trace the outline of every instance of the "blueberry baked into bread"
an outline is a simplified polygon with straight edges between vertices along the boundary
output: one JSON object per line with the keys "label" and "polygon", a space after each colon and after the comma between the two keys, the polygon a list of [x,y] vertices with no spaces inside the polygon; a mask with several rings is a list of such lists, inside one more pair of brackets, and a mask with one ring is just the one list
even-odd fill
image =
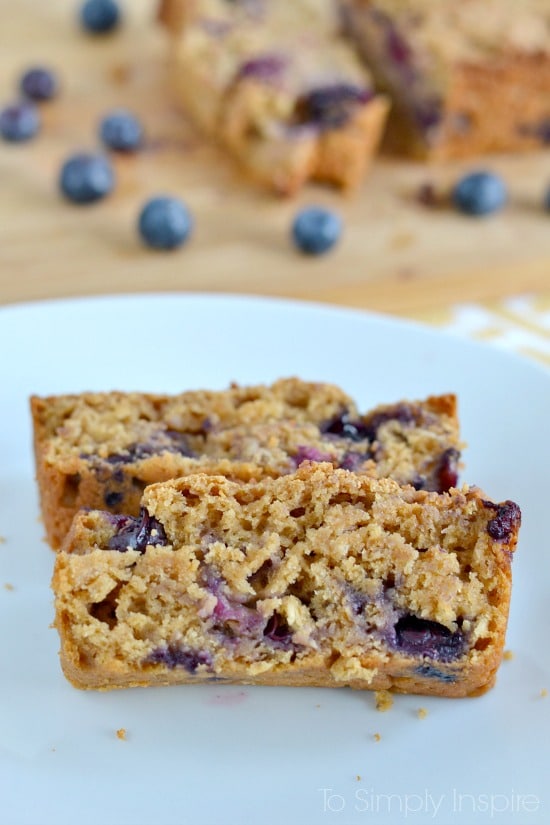
{"label": "blueberry baked into bread", "polygon": [[511,501],[493,503],[477,489],[465,487],[439,494],[334,468],[331,464],[306,462],[292,474],[245,483],[202,473],[150,486],[143,493],[141,515],[135,518],[98,511],[79,512],[56,559],[53,581],[63,672],[76,687],[100,689],[217,681],[272,685],[351,687],[454,697],[481,694],[493,685],[502,654],[510,600],[511,562],[521,521],[519,507]]}
{"label": "blueberry baked into bread", "polygon": [[339,467],[373,476],[387,476],[419,488],[442,491],[457,484],[460,450],[456,397],[452,394],[379,406],[362,415],[353,400],[337,386],[291,378],[280,380],[268,386],[236,386],[220,391],[190,391],[175,395],[111,392],[31,398],[37,475],[43,519],[49,544],[58,549],[79,508],[103,509],[134,516],[138,514],[144,486],[199,471],[226,475],[243,480],[290,473],[305,460],[328,461]]}
{"label": "blueberry baked into bread", "polygon": [[343,39],[337,5],[325,0],[180,0],[163,0],[159,14],[170,34],[173,84],[180,101],[204,134],[220,143],[252,178],[281,194],[294,194],[307,180],[322,180],[346,189],[359,186],[380,141],[388,111],[387,98],[374,90],[371,75],[351,45]]}

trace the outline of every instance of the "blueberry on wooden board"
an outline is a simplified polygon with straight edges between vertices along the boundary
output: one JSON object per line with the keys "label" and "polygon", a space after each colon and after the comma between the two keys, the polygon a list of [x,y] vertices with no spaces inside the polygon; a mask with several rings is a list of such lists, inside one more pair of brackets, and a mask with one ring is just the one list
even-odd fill
{"label": "blueberry on wooden board", "polygon": [[132,152],[139,149],[143,140],[143,127],[139,119],[130,112],[122,109],[111,112],[102,119],[99,130],[100,138],[106,147],[113,150],[123,152]]}
{"label": "blueberry on wooden board", "polygon": [[300,251],[312,255],[320,255],[331,249],[338,241],[342,232],[342,221],[336,213],[320,207],[308,207],[299,212],[292,225],[292,237],[295,244]]}
{"label": "blueberry on wooden board", "polygon": [[82,6],[80,12],[80,18],[82,25],[86,31],[95,34],[100,34],[107,33],[115,29],[118,25],[121,18],[119,6],[114,0],[86,0]]}
{"label": "blueberry on wooden board", "polygon": [[139,234],[146,245],[156,249],[171,250],[181,246],[187,241],[191,233],[193,225],[191,214],[182,201],[172,197],[157,197],[148,201],[143,208],[139,216],[138,225]]}
{"label": "blueberry on wooden board", "polygon": [[490,172],[480,171],[465,176],[457,183],[452,192],[452,201],[458,210],[468,215],[479,216],[491,214],[501,209],[507,201],[507,192],[505,184],[500,177]]}
{"label": "blueberry on wooden board", "polygon": [[45,67],[33,67],[26,71],[22,76],[20,82],[20,89],[22,94],[27,98],[37,102],[41,102],[50,100],[55,97],[59,89],[59,84],[57,76],[53,71]]}
{"label": "blueberry on wooden board", "polygon": [[38,132],[40,128],[40,118],[36,107],[31,101],[19,101],[3,108],[0,112],[0,135],[5,141],[15,143],[27,141],[34,137]]}
{"label": "blueberry on wooden board", "polygon": [[80,204],[89,204],[104,198],[113,190],[115,182],[114,172],[108,159],[101,155],[82,153],[71,156],[63,165],[60,174],[59,184],[61,191],[68,200]]}

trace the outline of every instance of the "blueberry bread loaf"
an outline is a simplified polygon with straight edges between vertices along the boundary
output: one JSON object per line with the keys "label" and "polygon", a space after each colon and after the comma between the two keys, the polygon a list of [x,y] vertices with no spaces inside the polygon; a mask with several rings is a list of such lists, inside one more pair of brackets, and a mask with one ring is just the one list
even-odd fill
{"label": "blueberry bread loaf", "polygon": [[304,460],[329,461],[338,466],[375,476],[388,476],[420,488],[440,490],[456,485],[460,450],[456,398],[452,394],[380,406],[361,416],[353,400],[336,386],[282,378],[270,386],[234,386],[222,391],[191,391],[172,396],[114,392],[31,398],[36,466],[43,518],[49,543],[58,548],[77,510],[84,507],[137,515],[144,486],[199,471],[228,475],[242,480],[291,472]]}
{"label": "blueberry bread loaf", "polygon": [[466,157],[494,151],[516,151],[550,144],[550,3],[546,0],[366,0],[339,0],[348,35],[354,40],[376,79],[378,87],[390,95],[393,104],[387,137],[399,151],[437,158]]}
{"label": "blueberry bread loaf", "polygon": [[480,694],[493,685],[503,651],[511,588],[511,563],[521,519],[517,504],[491,502],[477,489],[454,489],[442,494],[414,490],[388,479],[373,479],[325,464],[306,463],[292,474],[245,484],[202,473],[148,487],[143,494],[141,516],[134,518],[97,511],[79,512],[55,562],[53,585],[64,675],[77,687],[102,689],[218,680],[252,684],[310,686],[346,686],[455,697]]}
{"label": "blueberry bread loaf", "polygon": [[387,98],[375,92],[370,74],[353,49],[341,36],[338,8],[325,0],[236,0],[164,0],[159,13],[171,34],[172,72],[176,92],[188,113],[206,135],[219,141],[254,179],[281,194],[292,194],[311,178],[347,188],[359,185],[380,141],[388,110]]}

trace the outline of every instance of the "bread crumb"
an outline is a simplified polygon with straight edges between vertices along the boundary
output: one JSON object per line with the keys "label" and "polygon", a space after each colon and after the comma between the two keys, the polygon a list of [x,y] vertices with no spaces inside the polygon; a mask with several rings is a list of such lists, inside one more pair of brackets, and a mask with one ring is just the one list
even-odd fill
{"label": "bread crumb", "polygon": [[544,698],[548,696],[548,691],[546,688],[543,688],[542,690],[541,688],[540,695],[543,699]]}
{"label": "bread crumb", "polygon": [[14,585],[10,583],[5,583],[4,585],[4,589],[8,591],[14,591]]}
{"label": "bread crumb", "polygon": [[4,536],[0,535],[0,544],[2,544],[6,543],[7,540],[6,539]]}
{"label": "bread crumb", "polygon": [[361,781],[361,777],[360,775],[356,775],[356,781],[359,781],[357,782]]}
{"label": "bread crumb", "polygon": [[510,661],[514,659],[514,655],[513,651],[509,650],[505,650],[503,655],[503,659],[507,661]]}
{"label": "bread crumb", "polygon": [[422,707],[417,710],[417,715],[419,719],[423,719],[427,717],[428,715],[428,711],[426,708]]}
{"label": "bread crumb", "polygon": [[126,740],[126,730],[125,728],[121,728],[116,731],[117,738],[121,740]]}
{"label": "bread crumb", "polygon": [[375,733],[373,736],[375,742],[380,742],[381,740],[381,736],[379,733]]}
{"label": "bread crumb", "polygon": [[393,705],[393,698],[390,692],[386,690],[375,691],[375,699],[376,709],[381,712],[385,712],[391,709]]}

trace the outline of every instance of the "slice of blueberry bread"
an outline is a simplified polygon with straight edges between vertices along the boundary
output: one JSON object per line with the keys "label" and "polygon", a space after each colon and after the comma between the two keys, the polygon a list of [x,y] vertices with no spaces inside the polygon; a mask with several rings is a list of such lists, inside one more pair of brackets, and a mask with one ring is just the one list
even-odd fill
{"label": "slice of blueberry bread", "polygon": [[389,476],[419,488],[443,490],[456,485],[460,450],[456,397],[447,395],[380,406],[361,416],[353,400],[337,386],[291,379],[280,380],[269,386],[234,386],[222,391],[190,391],[175,395],[111,392],[31,398],[35,454],[42,513],[49,543],[58,548],[76,512],[84,506],[137,516],[144,487],[148,484],[199,471],[222,474],[245,480],[266,475],[279,475],[293,471],[304,460],[330,461],[336,466],[375,476]]}
{"label": "slice of blueberry bread", "polygon": [[481,694],[493,685],[502,656],[511,592],[511,561],[521,521],[519,506],[510,501],[495,504],[477,489],[464,487],[440,494],[402,486],[389,479],[374,479],[324,464],[306,463],[292,474],[245,484],[200,473],[146,488],[139,518],[98,511],[79,512],[56,560],[53,581],[62,666],[66,676],[76,687],[105,689],[144,685],[220,681],[274,685],[345,686],[454,697]]}
{"label": "slice of blueberry bread", "polygon": [[421,0],[339,0],[347,33],[355,42],[374,75],[378,86],[390,95],[393,104],[387,136],[393,147],[411,154],[440,158],[475,156],[485,152],[525,150],[550,144],[550,3],[546,0]]}
{"label": "slice of blueberry bread", "polygon": [[171,34],[172,74],[177,96],[202,131],[222,144],[252,177],[279,193],[291,194],[312,178],[347,188],[359,185],[380,141],[388,110],[387,98],[375,92],[371,76],[349,43],[343,41],[337,6],[331,2],[312,0],[233,0],[163,0],[159,14]]}

